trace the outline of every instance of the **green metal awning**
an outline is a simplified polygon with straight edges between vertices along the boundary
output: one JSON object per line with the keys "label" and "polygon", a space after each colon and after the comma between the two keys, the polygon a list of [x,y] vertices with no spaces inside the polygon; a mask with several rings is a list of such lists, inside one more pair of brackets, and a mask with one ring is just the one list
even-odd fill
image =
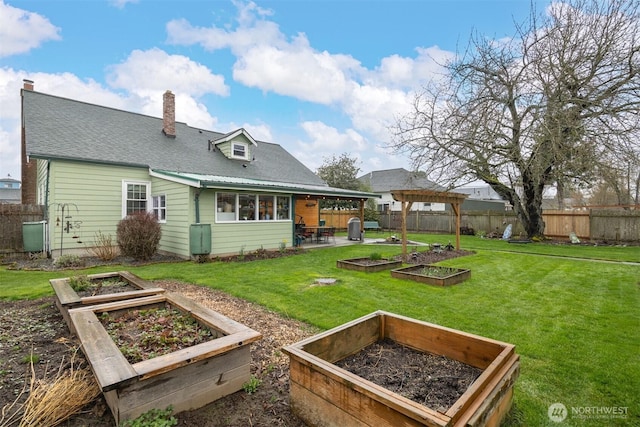
{"label": "green metal awning", "polygon": [[261,180],[256,179],[222,176],[181,172],[177,172],[162,170],[155,170],[151,169],[149,175],[159,178],[188,185],[197,188],[205,188],[231,190],[246,191],[262,191],[300,195],[304,197],[321,197],[335,199],[356,200],[362,200],[370,198],[381,198],[381,194],[324,186]]}

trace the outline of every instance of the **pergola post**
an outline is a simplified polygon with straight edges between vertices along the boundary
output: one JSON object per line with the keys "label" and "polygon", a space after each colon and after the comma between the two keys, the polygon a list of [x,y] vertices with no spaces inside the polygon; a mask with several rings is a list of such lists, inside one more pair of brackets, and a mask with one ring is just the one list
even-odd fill
{"label": "pergola post", "polygon": [[401,220],[402,242],[402,256],[404,261],[408,260],[407,259],[407,231],[406,216],[412,205],[412,202],[405,202],[403,201],[401,205],[402,210],[401,211]]}
{"label": "pergola post", "polygon": [[406,260],[407,251],[406,246],[407,241],[406,232],[406,216],[413,202],[425,202],[450,203],[456,216],[456,249],[460,250],[460,235],[461,213],[461,204],[469,195],[459,193],[435,191],[431,190],[392,190],[391,193],[394,200],[402,203],[402,248],[403,256]]}
{"label": "pergola post", "polygon": [[456,216],[456,250],[460,250],[460,235],[461,215],[461,211],[460,204],[458,203],[451,203],[452,210],[453,210]]}

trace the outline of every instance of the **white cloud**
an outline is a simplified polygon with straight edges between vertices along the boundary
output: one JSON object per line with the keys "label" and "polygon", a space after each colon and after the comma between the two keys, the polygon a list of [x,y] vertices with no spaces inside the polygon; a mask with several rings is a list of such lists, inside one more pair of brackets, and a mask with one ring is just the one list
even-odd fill
{"label": "white cloud", "polygon": [[[435,46],[427,48],[421,47],[416,48],[416,56],[411,58],[397,55],[381,58],[379,66],[368,70],[356,59],[349,55],[314,50],[305,34],[301,33],[287,37],[274,22],[268,20],[269,11],[257,8],[254,3],[234,3],[239,9],[236,22],[224,26],[194,27],[185,20],[172,21],[167,26],[168,40],[173,43],[186,45],[199,44],[206,50],[229,49],[236,59],[233,69],[233,80],[246,86],[304,101],[341,109],[350,119],[353,129],[342,132],[340,137],[329,141],[335,135],[325,129],[321,132],[313,132],[311,122],[300,124],[311,137],[308,148],[319,149],[318,145],[345,150],[361,150],[363,145],[373,145],[363,135],[386,144],[389,138],[387,127],[410,107],[411,94],[424,83],[443,72],[443,65],[455,55]],[[355,138],[356,144],[344,145],[340,142],[353,131],[363,138]],[[307,165],[317,163],[302,160]],[[306,156],[302,150],[299,155]]]}
{"label": "white cloud", "polygon": [[0,57],[4,57],[12,55],[24,53],[40,46],[43,42],[51,40],[60,40],[60,29],[52,24],[48,19],[38,14],[19,9],[6,4],[0,0]]}
{"label": "white cloud", "polygon": [[170,89],[177,93],[199,96],[210,93],[226,97],[229,93],[229,88],[224,81],[224,76],[213,74],[209,68],[181,55],[170,55],[157,47],[146,51],[134,50],[124,62],[110,67],[107,79],[110,86],[139,94],[162,91]]}
{"label": "white cloud", "polygon": [[[276,135],[298,143],[276,140],[313,171],[322,164],[323,158],[346,152],[364,159],[362,167],[364,171],[402,166],[401,160],[387,156],[381,145],[388,140],[387,125],[408,106],[409,94],[416,84],[438,72],[439,66],[450,54],[437,48],[418,48],[415,59],[394,55],[381,59],[378,67],[367,69],[353,56],[315,50],[303,32],[290,37],[282,33],[278,25],[266,18],[272,13],[251,3],[234,3],[238,10],[235,24],[218,27],[194,27],[186,20],[173,20],[166,25],[167,39],[171,43],[187,45],[198,44],[208,51],[227,49],[237,58],[233,68],[234,81],[249,87],[341,110],[351,121],[351,127],[344,130],[317,120],[298,124],[307,136]],[[132,51],[124,61],[107,68],[106,85],[102,85],[93,80],[83,80],[70,73],[48,74],[1,69],[0,142],[0,174],[7,168],[19,176],[19,162],[15,171],[15,163],[19,156],[19,92],[23,78],[34,79],[37,91],[158,117],[162,116],[162,93],[169,89],[176,94],[176,119],[195,127],[225,131],[244,127],[258,140],[273,141],[272,129],[264,123],[222,124],[211,114],[201,100],[204,95],[229,96],[230,90],[223,75],[214,73],[208,66],[182,55],[172,55],[159,48]],[[27,27],[16,34],[30,33],[29,27],[36,17],[49,26],[49,36],[41,36],[36,44],[48,39],[56,39],[58,30],[38,15],[27,14],[31,19],[12,18],[17,21],[9,25]],[[0,12],[9,7],[0,2]],[[125,5],[125,0],[113,4]],[[7,26],[1,25],[0,34]],[[5,18],[0,14],[0,23]]]}
{"label": "white cloud", "polygon": [[235,63],[233,75],[235,80],[247,86],[320,104],[329,104],[340,102],[350,89],[351,83],[344,70],[357,63],[346,56],[338,55],[331,55],[326,52],[318,53],[308,49],[284,50],[268,46],[260,46],[249,50]]}

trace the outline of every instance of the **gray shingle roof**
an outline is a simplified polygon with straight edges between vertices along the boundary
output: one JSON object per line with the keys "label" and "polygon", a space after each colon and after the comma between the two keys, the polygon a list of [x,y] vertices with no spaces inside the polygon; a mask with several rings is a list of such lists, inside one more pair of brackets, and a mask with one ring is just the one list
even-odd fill
{"label": "gray shingle roof", "polygon": [[422,189],[440,191],[445,191],[445,188],[427,179],[425,172],[410,172],[403,168],[374,171],[366,174],[358,178],[359,181],[364,183],[369,186],[370,190],[377,193],[384,193],[393,190],[405,190]]}
{"label": "gray shingle roof", "polygon": [[224,137],[222,133],[191,127],[184,123],[176,122],[176,138],[168,138],[162,132],[162,119],[27,90],[22,90],[27,155],[38,158],[68,159],[72,160],[140,166],[171,171],[264,180],[321,186],[327,185],[321,179],[278,144],[260,141],[251,149],[255,159],[249,162],[228,159],[218,150],[211,150],[208,141]]}

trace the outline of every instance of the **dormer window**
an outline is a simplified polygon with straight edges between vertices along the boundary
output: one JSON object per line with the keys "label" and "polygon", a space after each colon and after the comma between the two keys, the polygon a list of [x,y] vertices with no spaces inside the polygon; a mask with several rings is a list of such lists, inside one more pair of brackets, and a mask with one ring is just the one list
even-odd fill
{"label": "dormer window", "polygon": [[234,158],[241,159],[245,160],[248,159],[248,148],[246,144],[244,143],[233,142],[232,147],[232,157]]}
{"label": "dormer window", "polygon": [[219,138],[209,141],[209,143],[214,145],[220,152],[230,159],[248,161],[253,158],[252,148],[257,146],[256,142],[246,130],[242,128],[229,133]]}

